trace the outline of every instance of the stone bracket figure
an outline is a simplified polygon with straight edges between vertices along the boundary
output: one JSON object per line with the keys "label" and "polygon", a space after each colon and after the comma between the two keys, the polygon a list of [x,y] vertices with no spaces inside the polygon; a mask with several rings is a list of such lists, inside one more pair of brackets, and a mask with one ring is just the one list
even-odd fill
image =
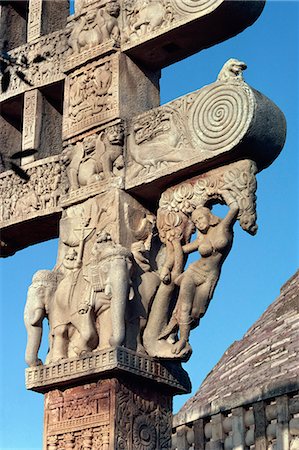
{"label": "stone bracket figure", "polygon": [[[168,189],[162,194],[157,216],[157,222],[160,239],[165,246],[166,256],[160,270],[161,283],[155,297],[149,319],[144,332],[144,346],[151,356],[184,360],[190,356],[192,350],[189,341],[190,330],[199,324],[199,320],[205,314],[220,276],[222,266],[231,249],[233,238],[233,226],[237,219],[242,228],[250,234],[255,234],[257,229],[256,222],[255,201],[256,179],[255,181],[256,166],[252,161],[244,160],[217,169]],[[211,208],[216,203],[225,204],[230,208],[223,220],[212,213]],[[188,255],[197,250],[201,256],[199,260],[191,264],[183,271]],[[190,236],[197,229],[197,238],[190,243]]]}
{"label": "stone bracket figure", "polygon": [[211,213],[210,209],[202,206],[195,209],[191,215],[191,218],[198,232],[197,238],[191,243],[182,246],[182,250],[184,254],[190,254],[198,249],[201,259],[189,265],[185,272],[174,280],[176,284],[180,287],[179,294],[176,306],[169,323],[159,337],[160,339],[168,337],[175,329],[179,328],[180,338],[173,346],[173,354],[179,354],[188,345],[190,330],[199,324],[199,320],[203,317],[208,307],[219,279],[222,266],[231,248],[233,240],[233,226],[237,218],[239,212],[238,203],[234,201],[229,205],[230,209],[225,218],[221,219]]}

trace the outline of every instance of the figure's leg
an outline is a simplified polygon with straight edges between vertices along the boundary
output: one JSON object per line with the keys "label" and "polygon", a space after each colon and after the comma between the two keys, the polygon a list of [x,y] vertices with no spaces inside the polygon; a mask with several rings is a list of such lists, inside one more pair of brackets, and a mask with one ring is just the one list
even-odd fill
{"label": "figure's leg", "polygon": [[205,282],[197,287],[194,298],[191,315],[193,319],[198,319],[202,317],[203,317],[206,312],[210,302],[211,298],[211,287],[209,283]]}
{"label": "figure's leg", "polygon": [[176,354],[180,353],[187,343],[188,343],[192,320],[192,316],[191,315],[194,298],[197,288],[192,276],[190,276],[186,273],[181,283],[179,296],[178,301],[178,309],[177,311],[179,327],[180,335],[179,341],[173,345],[173,353]]}
{"label": "figure's leg", "polygon": [[31,294],[28,293],[27,301],[24,314],[24,320],[27,332],[27,342],[25,356],[25,360],[28,366],[34,366],[41,365],[42,361],[38,357],[38,352],[40,347],[42,336],[42,332],[43,320],[45,316],[45,311],[42,307],[32,308],[30,304],[30,300],[32,299]]}
{"label": "figure's leg", "polygon": [[126,304],[128,299],[129,287],[129,276],[127,268],[127,262],[123,259],[117,259],[113,262],[112,267],[111,274],[109,274],[109,281],[111,285],[112,295],[111,304],[112,336],[110,339],[110,346],[119,346],[123,343],[125,336],[125,314]]}
{"label": "figure's leg", "polygon": [[25,355],[25,360],[29,367],[37,366],[38,365],[42,365],[42,361],[38,358],[38,351],[40,347],[42,335],[42,325],[33,326],[30,324],[26,324],[27,334],[27,343]]}
{"label": "figure's leg", "polygon": [[72,318],[72,323],[78,332],[76,334],[72,343],[72,346],[76,354],[79,356],[96,348],[98,344],[98,334],[96,328],[94,313],[89,310],[87,313],[83,314],[76,313]]}
{"label": "figure's leg", "polygon": [[68,325],[63,324],[56,327],[55,328],[52,333],[53,339],[53,345],[51,355],[51,361],[49,362],[54,362],[64,358],[68,358]]}

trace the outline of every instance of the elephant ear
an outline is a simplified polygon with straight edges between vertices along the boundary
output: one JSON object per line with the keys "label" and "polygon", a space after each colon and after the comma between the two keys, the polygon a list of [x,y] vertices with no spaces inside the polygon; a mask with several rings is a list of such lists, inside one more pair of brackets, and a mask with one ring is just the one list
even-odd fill
{"label": "elephant ear", "polygon": [[101,158],[104,154],[106,150],[106,147],[104,134],[102,131],[98,137],[96,141],[96,153],[99,158]]}

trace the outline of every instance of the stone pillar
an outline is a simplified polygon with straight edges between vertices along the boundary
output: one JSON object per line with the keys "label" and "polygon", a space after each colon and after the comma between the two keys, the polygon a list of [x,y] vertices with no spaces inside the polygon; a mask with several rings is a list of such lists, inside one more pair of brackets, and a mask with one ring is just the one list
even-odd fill
{"label": "stone pillar", "polygon": [[203,419],[199,419],[195,421],[193,426],[194,430],[194,449],[197,450],[204,450],[204,444],[205,440],[204,431],[204,423]]}
{"label": "stone pillar", "polygon": [[186,425],[182,425],[177,428],[177,434],[176,438],[177,438],[176,444],[176,448],[182,450],[188,450],[189,448],[187,437],[188,428]]}
{"label": "stone pillar", "polygon": [[212,446],[213,450],[218,450],[222,449],[224,440],[224,433],[222,423],[222,414],[220,413],[213,416],[211,421],[212,423]]}
{"label": "stone pillar", "polygon": [[281,397],[277,397],[277,450],[289,450],[289,422],[290,418],[288,404],[288,397],[289,396],[285,395]]}
{"label": "stone pillar", "polygon": [[190,391],[190,383],[186,372],[179,366],[165,363],[161,364],[155,360],[124,348],[104,350],[85,357],[70,359],[64,362],[27,369],[26,374],[26,383],[28,388],[45,394],[44,435],[44,450],[55,450],[59,448],[93,450],[124,449],[128,450],[143,449],[171,449],[172,413],[172,398],[174,394]]}
{"label": "stone pillar", "polygon": [[242,407],[238,408],[236,408],[232,410],[232,427],[233,445],[233,449],[238,450],[244,450],[245,446],[245,431],[244,416],[244,412]]}
{"label": "stone pillar", "polygon": [[254,405],[253,406],[255,426],[255,446],[256,450],[266,450],[268,446],[266,434],[267,422],[265,409],[265,405],[263,401],[252,404]]}

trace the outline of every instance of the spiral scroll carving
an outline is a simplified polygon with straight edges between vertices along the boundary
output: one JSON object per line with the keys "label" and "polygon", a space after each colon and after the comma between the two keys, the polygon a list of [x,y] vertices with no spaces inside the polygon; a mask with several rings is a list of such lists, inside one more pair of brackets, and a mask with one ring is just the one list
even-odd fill
{"label": "spiral scroll carving", "polygon": [[177,11],[178,12],[182,14],[197,14],[206,11],[211,8],[212,9],[216,8],[220,2],[221,4],[223,0],[173,0],[173,6]]}
{"label": "spiral scroll carving", "polygon": [[239,85],[223,83],[216,83],[206,87],[199,95],[190,113],[190,124],[195,140],[195,145],[203,149],[211,151],[224,150],[232,147],[237,144],[247,131],[253,115],[252,98],[249,91],[244,89]]}

